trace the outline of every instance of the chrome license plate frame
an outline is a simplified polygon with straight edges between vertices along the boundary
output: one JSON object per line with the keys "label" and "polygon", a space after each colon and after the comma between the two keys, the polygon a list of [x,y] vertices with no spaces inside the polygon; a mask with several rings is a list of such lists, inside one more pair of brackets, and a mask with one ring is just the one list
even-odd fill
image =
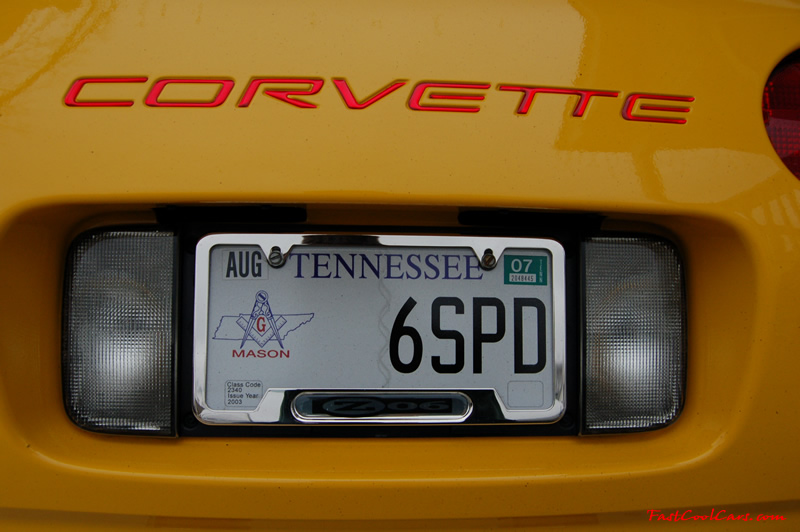
{"label": "chrome license plate frame", "polygon": [[[534,238],[399,235],[275,234],[212,234],[201,239],[196,246],[193,367],[193,413],[205,425],[362,424],[542,424],[558,422],[566,410],[565,337],[565,262],[563,246],[555,240]],[[335,352],[347,367],[331,366],[322,351]],[[487,398],[486,390],[492,392],[494,405],[474,405],[473,397]],[[496,412],[488,419],[472,415],[477,410]],[[371,307],[372,299],[381,299],[379,312]],[[415,333],[423,346],[417,357]],[[327,339],[324,350],[314,337]],[[288,308],[289,301],[298,303],[297,308]],[[531,345],[539,346],[532,355]]]}

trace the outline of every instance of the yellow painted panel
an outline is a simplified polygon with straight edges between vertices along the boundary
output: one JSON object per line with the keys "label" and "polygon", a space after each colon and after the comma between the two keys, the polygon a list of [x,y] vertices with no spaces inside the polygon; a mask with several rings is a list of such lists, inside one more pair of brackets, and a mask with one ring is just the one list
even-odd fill
{"label": "yellow painted panel", "polygon": [[[346,2],[118,1],[13,2],[0,7],[0,299],[0,520],[10,528],[119,529],[200,527],[226,529],[452,529],[589,527],[634,531],[648,524],[647,510],[728,509],[730,513],[777,513],[797,523],[800,491],[798,368],[800,187],[772,150],[764,131],[760,108],[762,89],[773,66],[800,45],[800,6],[793,2],[594,1],[387,3]],[[608,229],[655,230],[671,235],[685,254],[689,327],[686,409],[675,425],[652,433],[585,437],[349,439],[255,438],[139,438],[90,434],[70,423],[61,399],[61,286],[67,246],[80,229],[154,219],[154,206],[198,205],[305,204],[311,225],[454,227],[461,207],[604,214]],[[218,107],[153,107],[144,102],[159,79],[232,80],[231,94]],[[259,93],[246,108],[238,105],[254,78],[323,80],[319,93],[296,97],[317,107],[302,108]],[[634,94],[692,97],[687,113],[633,110],[636,115],[686,119],[685,125],[625,120],[625,101]],[[522,93],[500,85],[617,92],[618,96],[595,96],[577,117],[578,95],[537,93],[527,114],[518,114]],[[78,107],[64,105],[70,88],[79,78],[147,78],[142,82],[86,84],[77,101],[132,101],[125,107]],[[419,104],[470,107],[478,112],[413,111],[414,89],[421,82],[490,86],[485,89],[430,89]],[[216,87],[171,84],[160,101],[213,101]],[[360,103],[397,80],[406,84],[364,109],[349,109],[333,80],[344,79]],[[483,99],[430,99],[435,92]],[[305,90],[308,84],[282,82],[272,87]]]}

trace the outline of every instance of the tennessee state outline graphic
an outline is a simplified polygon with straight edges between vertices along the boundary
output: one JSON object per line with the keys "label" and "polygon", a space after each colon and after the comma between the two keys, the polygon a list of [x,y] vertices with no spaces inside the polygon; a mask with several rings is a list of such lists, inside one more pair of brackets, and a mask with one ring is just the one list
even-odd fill
{"label": "tennessee state outline graphic", "polygon": [[247,341],[253,341],[262,348],[270,341],[277,342],[283,349],[286,336],[312,320],[315,313],[295,314],[274,314],[270,305],[268,293],[262,290],[256,293],[254,303],[250,313],[231,316],[222,316],[219,324],[212,337],[216,340],[231,340],[240,342],[240,348],[244,346]]}

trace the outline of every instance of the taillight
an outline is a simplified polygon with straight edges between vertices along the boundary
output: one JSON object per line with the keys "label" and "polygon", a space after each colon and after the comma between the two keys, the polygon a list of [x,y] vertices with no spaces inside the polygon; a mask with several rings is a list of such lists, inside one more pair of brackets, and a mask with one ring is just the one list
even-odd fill
{"label": "taillight", "polygon": [[69,415],[80,427],[99,432],[131,434],[174,435],[173,395],[174,383],[174,273],[176,237],[171,233],[159,231],[111,231],[86,233],[73,244],[68,260],[65,293],[66,299],[64,321],[63,366],[64,397]]}
{"label": "taillight", "polygon": [[765,127],[772,145],[783,162],[796,177],[800,178],[800,50],[790,55],[779,64],[770,75],[764,90],[762,108]]}
{"label": "taillight", "polygon": [[677,249],[672,244],[659,239],[643,237],[594,237],[583,243],[584,357],[584,433],[606,433],[650,430],[668,425],[676,419],[683,408],[686,373],[686,305],[684,295],[683,269]]}

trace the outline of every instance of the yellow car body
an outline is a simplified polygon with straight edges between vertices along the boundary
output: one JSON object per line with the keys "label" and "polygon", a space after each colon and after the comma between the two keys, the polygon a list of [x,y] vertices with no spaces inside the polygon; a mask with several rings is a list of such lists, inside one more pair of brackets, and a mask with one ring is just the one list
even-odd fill
{"label": "yellow car body", "polygon": [[[595,527],[604,530],[636,530],[660,524],[658,515],[780,515],[784,520],[742,526],[791,529],[800,526],[800,403],[798,379],[800,372],[800,184],[774,152],[764,128],[760,106],[765,82],[779,61],[800,47],[800,3],[787,1],[621,2],[558,0],[539,2],[321,2],[41,0],[0,6],[0,365],[0,529],[62,530],[172,528],[377,530]],[[305,206],[310,226],[449,228],[465,209],[490,209],[603,215],[605,228],[662,235],[677,243],[685,260],[688,326],[686,398],[682,414],[670,427],[646,433],[557,437],[376,438],[138,437],[90,433],[72,424],[64,409],[61,381],[61,321],[67,248],[78,233],[96,227],[155,223],[154,207],[288,205]],[[286,96],[308,107],[258,94],[245,106],[247,88],[257,79],[312,80],[284,85],[308,94]],[[540,87],[567,92],[537,93],[526,113],[519,113],[526,92],[506,87]],[[685,527],[731,526],[730,522],[686,520]],[[178,102],[217,104],[203,107],[162,106]],[[367,106],[369,97],[402,83]],[[578,90],[617,93],[586,97]]]}

